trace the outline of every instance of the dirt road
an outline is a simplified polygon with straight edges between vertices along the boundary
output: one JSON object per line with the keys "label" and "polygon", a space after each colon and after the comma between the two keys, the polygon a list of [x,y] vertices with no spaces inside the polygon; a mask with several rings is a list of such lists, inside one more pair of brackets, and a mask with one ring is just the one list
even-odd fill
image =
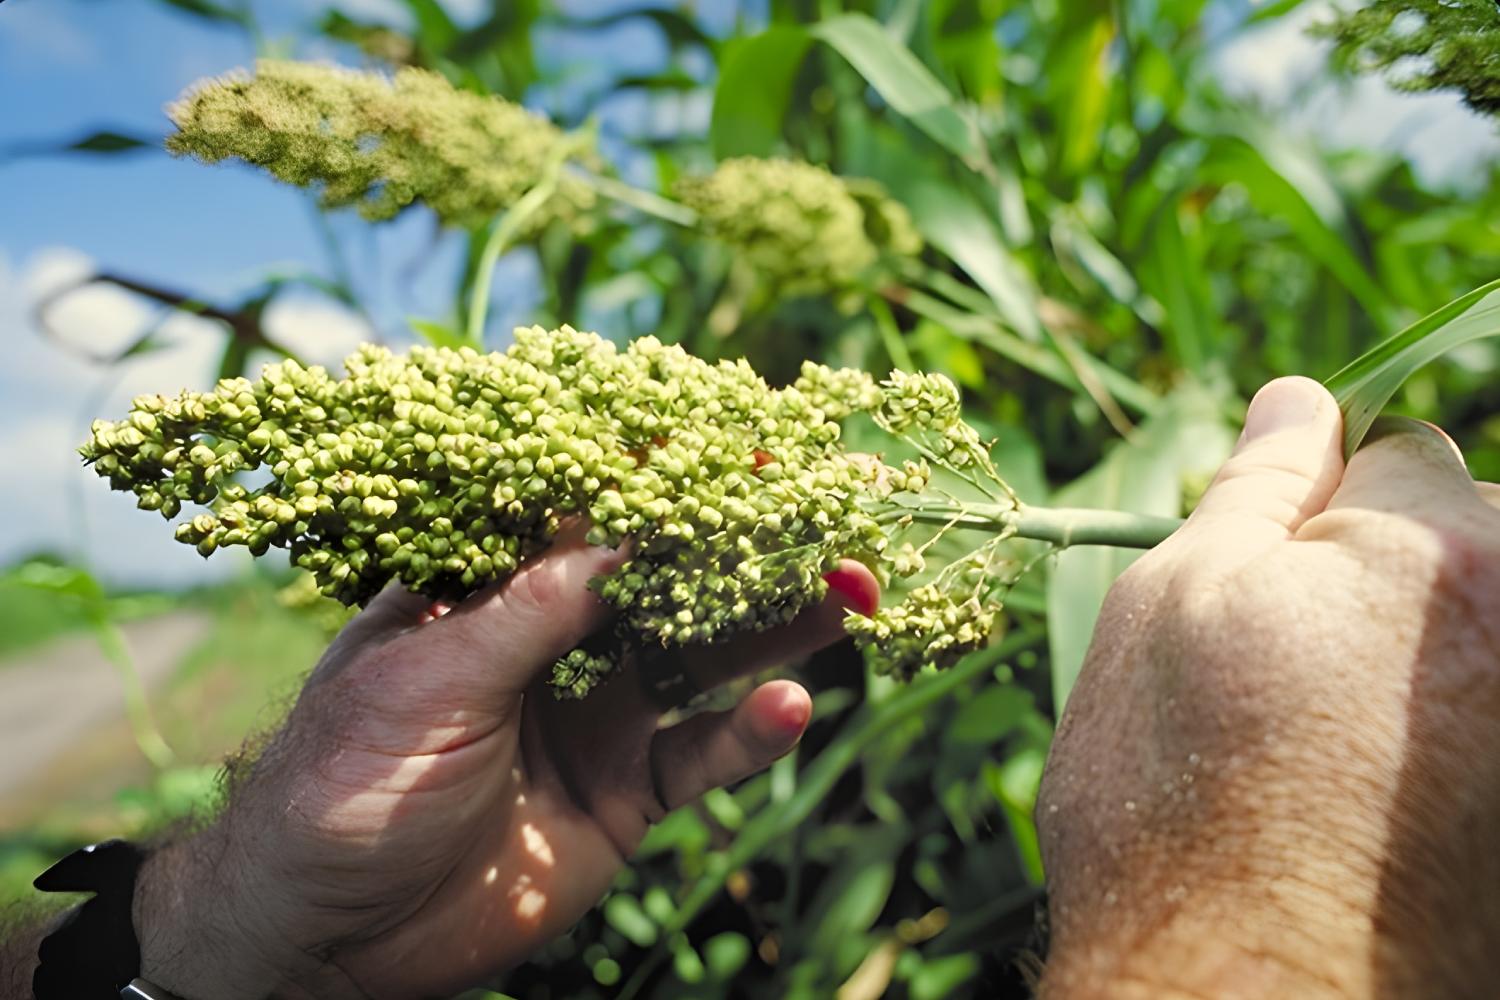
{"label": "dirt road", "polygon": [[[110,663],[90,635],[76,634],[24,653],[0,665],[0,817],[36,782],[44,780],[52,763],[85,741],[100,727],[118,727],[125,715],[123,688],[117,668]],[[189,650],[206,636],[211,622],[205,615],[178,612],[122,626],[126,640],[148,690],[167,680]]]}

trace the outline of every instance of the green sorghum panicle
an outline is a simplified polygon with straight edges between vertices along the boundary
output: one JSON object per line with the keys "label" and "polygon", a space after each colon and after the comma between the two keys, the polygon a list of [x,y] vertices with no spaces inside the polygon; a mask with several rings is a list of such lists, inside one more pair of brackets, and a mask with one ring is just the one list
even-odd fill
{"label": "green sorghum panicle", "polygon": [[744,157],[725,160],[708,176],[682,178],[675,187],[676,196],[700,214],[705,231],[735,250],[757,274],[781,294],[817,294],[846,289],[858,283],[878,262],[882,253],[908,255],[920,252],[921,242],[905,208],[888,197],[876,182],[840,178],[821,166],[798,161]]}
{"label": "green sorghum panicle", "polygon": [[[852,614],[846,619],[846,629],[871,661],[876,672],[908,680],[920,667],[931,664],[941,669],[951,665],[966,655],[985,646],[1001,622],[1001,602],[993,595],[1001,572],[1010,568],[1007,563],[996,567],[993,553],[983,549],[944,569],[933,581],[911,590],[900,603],[881,609],[872,616]],[[921,554],[904,547],[895,554],[899,570],[920,571]]]}
{"label": "green sorghum panicle", "polygon": [[[212,163],[233,157],[261,167],[283,182],[317,190],[325,207],[356,205],[369,220],[386,220],[420,199],[446,223],[465,227],[482,224],[514,203],[537,183],[564,141],[575,141],[545,119],[504,99],[458,90],[436,72],[412,68],[401,69],[394,77],[326,65],[263,59],[252,74],[235,74],[197,84],[168,110],[178,131],[167,139],[168,150]],[[531,225],[534,230],[559,217],[579,229],[588,228],[595,199],[590,188],[564,175],[557,192]],[[575,156],[593,165],[597,158],[585,146]]]}
{"label": "green sorghum panicle", "polygon": [[[595,584],[599,595],[618,610],[618,634],[631,642],[670,645],[705,642],[785,623],[827,592],[823,575],[847,555],[880,568],[890,537],[871,509],[894,491],[924,487],[927,473],[917,462],[894,468],[842,449],[840,420],[885,405],[884,394],[866,374],[808,364],[794,384],[774,390],[743,361],[710,363],[648,337],[626,347],[568,328],[517,330],[515,344],[504,354],[417,347],[405,356],[368,345],[347,360],[344,378],[288,360],[267,367],[258,380],[227,379],[208,392],[138,397],[124,421],[97,421],[82,453],[98,473],[169,519],[199,507],[177,525],[176,536],[205,555],[232,546],[288,549],[294,564],[312,574],[322,592],[347,604],[364,603],[392,580],[427,595],[455,598],[511,574],[524,559],[546,547],[567,518],[586,518],[594,544],[632,543],[630,559]],[[555,684],[563,694],[584,694],[618,660],[619,645],[575,651],[557,665]],[[268,471],[269,481],[251,489],[238,473]]]}
{"label": "green sorghum panicle", "polygon": [[[175,537],[207,556],[223,548],[285,549],[323,595],[362,605],[393,580],[419,593],[451,600],[512,575],[522,561],[546,548],[570,518],[586,522],[591,544],[631,546],[621,568],[593,582],[598,595],[617,610],[614,631],[594,638],[555,663],[552,686],[563,697],[582,697],[636,647],[705,643],[785,623],[826,594],[824,575],[844,556],[866,561],[885,580],[924,573],[924,553],[904,538],[932,472],[924,458],[894,466],[842,447],[841,421],[860,412],[923,448],[949,469],[966,470],[989,461],[976,433],[960,419],[958,389],[943,376],[896,373],[879,385],[862,372],[807,363],[792,385],[772,389],[743,361],[710,363],[648,336],[622,348],[589,332],[520,329],[504,353],[417,347],[404,356],[369,344],[347,359],[343,377],[289,360],[267,366],[258,379],[226,378],[209,391],[137,397],[124,420],[95,422],[81,453],[101,476],[177,524]],[[851,614],[848,625],[879,671],[907,677],[927,663],[946,665],[986,641],[999,617],[995,538],[869,619]]]}

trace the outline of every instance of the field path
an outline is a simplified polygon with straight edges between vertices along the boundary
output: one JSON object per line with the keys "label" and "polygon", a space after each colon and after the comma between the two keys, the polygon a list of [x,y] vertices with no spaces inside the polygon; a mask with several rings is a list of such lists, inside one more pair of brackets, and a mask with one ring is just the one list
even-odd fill
{"label": "field path", "polygon": [[[0,665],[0,826],[26,792],[36,792],[35,783],[47,780],[51,765],[88,740],[101,728],[118,729],[125,717],[124,689],[117,668],[109,662],[90,634],[76,633],[19,654]],[[126,641],[148,691],[167,680],[189,651],[207,635],[212,621],[205,614],[175,612],[121,626]]]}

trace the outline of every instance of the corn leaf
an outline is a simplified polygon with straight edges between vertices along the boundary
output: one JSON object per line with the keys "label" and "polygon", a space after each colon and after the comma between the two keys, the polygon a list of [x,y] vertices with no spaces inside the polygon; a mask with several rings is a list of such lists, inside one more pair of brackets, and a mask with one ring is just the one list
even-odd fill
{"label": "corn leaf", "polygon": [[1363,439],[1377,415],[1403,383],[1421,367],[1460,346],[1484,338],[1500,336],[1500,279],[1476,289],[1435,311],[1376,347],[1329,378],[1326,384],[1340,404],[1345,423],[1345,453],[1351,454]]}
{"label": "corn leaf", "polygon": [[961,110],[948,90],[904,44],[884,30],[878,22],[862,14],[849,14],[822,21],[811,30],[813,35],[831,46],[854,67],[889,106],[970,166],[976,168],[986,160],[986,152],[975,127]]}
{"label": "corn leaf", "polygon": [[1382,330],[1395,329],[1390,300],[1352,246],[1349,223],[1341,197],[1319,164],[1306,155],[1306,151],[1265,129],[1244,128],[1246,135],[1223,135],[1200,166],[1200,179],[1222,184],[1239,183],[1248,192],[1253,204],[1268,216],[1284,222],[1311,256],[1335,275]]}
{"label": "corn leaf", "polygon": [[[1222,401],[1214,395],[1190,384],[1174,392],[1128,442],[1120,442],[1097,466],[1054,496],[1058,505],[1120,510],[1163,516],[1177,516],[1181,511],[1184,479],[1209,475],[1229,452],[1234,436],[1223,416]],[[1080,671],[1105,597],[1115,580],[1141,553],[1112,547],[1072,547],[1059,554],[1049,577],[1046,603],[1054,700],[1059,713]]]}
{"label": "corn leaf", "polygon": [[990,298],[1007,324],[1025,339],[1034,342],[1042,340],[1042,328],[1037,309],[1036,290],[1030,275],[1005,245],[987,215],[974,199],[950,185],[923,183],[913,185],[899,192],[909,208],[924,238],[958,264]]}
{"label": "corn leaf", "polygon": [[724,56],[715,95],[709,131],[710,144],[715,156],[721,159],[740,155],[767,156],[776,152],[782,138],[782,127],[797,72],[811,43],[811,38],[802,27],[777,25],[759,35],[731,43]]}
{"label": "corn leaf", "polygon": [[710,126],[710,143],[717,157],[771,154],[780,142],[782,124],[796,75],[811,42],[816,39],[832,47],[861,75],[887,105],[975,170],[987,163],[987,153],[975,126],[943,84],[900,40],[886,31],[880,23],[860,13],[834,17],[809,28],[779,23],[759,35],[732,43],[723,60]]}

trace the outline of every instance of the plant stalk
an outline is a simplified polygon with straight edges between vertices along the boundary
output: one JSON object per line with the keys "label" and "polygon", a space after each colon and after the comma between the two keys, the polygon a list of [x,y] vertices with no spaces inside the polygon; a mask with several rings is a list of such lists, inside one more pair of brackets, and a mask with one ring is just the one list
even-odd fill
{"label": "plant stalk", "polygon": [[554,148],[538,182],[500,216],[486,240],[477,268],[467,321],[467,341],[475,350],[482,350],[484,329],[488,313],[493,272],[502,253],[510,247],[526,225],[557,192],[563,168],[568,159],[581,145],[582,139],[573,137]]}
{"label": "plant stalk", "polygon": [[633,186],[617,179],[580,169],[571,174],[590,186],[599,194],[643,213],[680,226],[690,228],[697,226],[699,222],[698,214],[686,206],[651,192]]}
{"label": "plant stalk", "polygon": [[1022,505],[972,503],[924,505],[920,508],[902,509],[902,516],[910,518],[912,522],[987,532],[1049,542],[1061,548],[1080,545],[1104,545],[1117,547],[1149,549],[1163,541],[1182,525],[1181,519],[1116,511],[1079,508],[1052,508]]}
{"label": "plant stalk", "polygon": [[989,649],[971,656],[948,670],[919,679],[885,702],[865,705],[826,748],[803,770],[799,787],[790,800],[769,805],[746,823],[728,849],[711,855],[705,873],[688,888],[655,947],[617,994],[617,1000],[631,1000],[640,992],[665,955],[664,944],[673,934],[683,931],[718,894],[731,873],[746,866],[805,822],[842,776],[857,763],[864,749],[894,727],[919,715],[967,683],[1002,664],[1021,651],[1038,645],[1044,637],[1040,630],[1017,630]]}

